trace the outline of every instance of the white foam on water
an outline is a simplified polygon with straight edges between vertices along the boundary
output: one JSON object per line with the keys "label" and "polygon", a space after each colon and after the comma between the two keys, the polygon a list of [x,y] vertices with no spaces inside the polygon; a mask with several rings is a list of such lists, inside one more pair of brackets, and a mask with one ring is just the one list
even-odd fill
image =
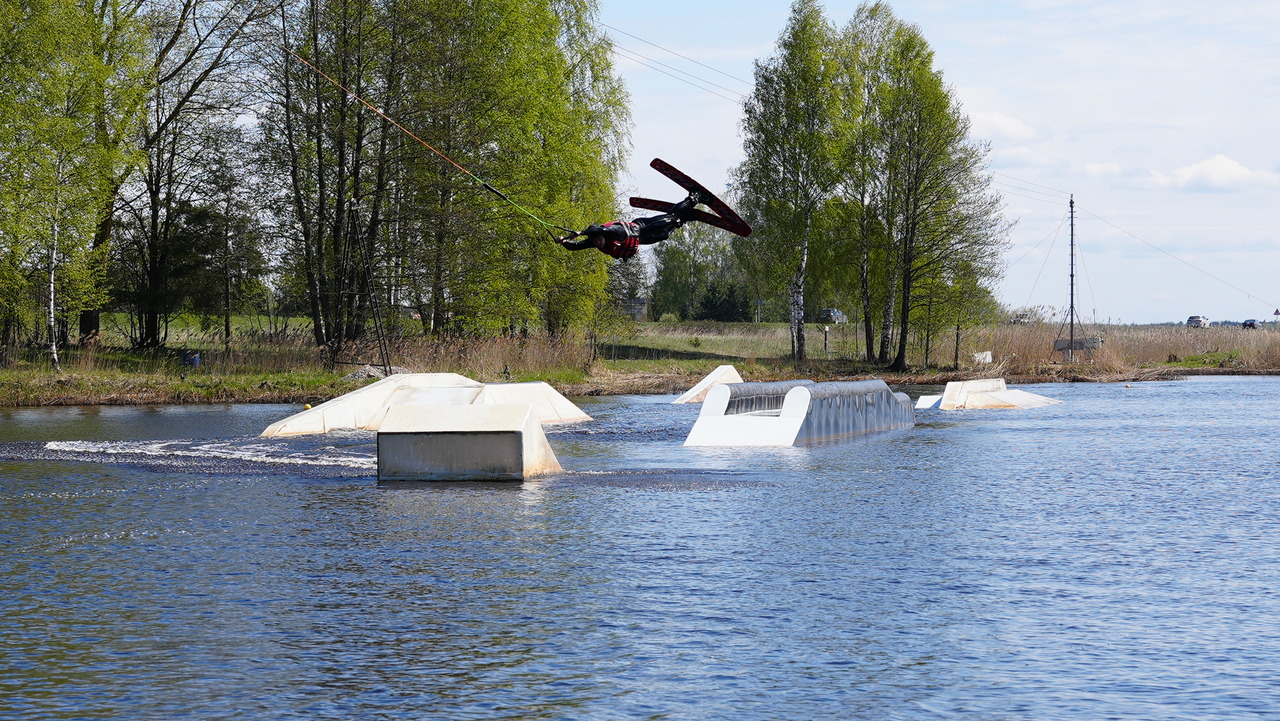
{"label": "white foam on water", "polygon": [[332,466],[377,470],[376,458],[369,455],[351,455],[330,447],[325,450],[325,455],[290,450],[288,445],[267,443],[239,444],[224,442],[166,441],[53,441],[45,444],[45,450],[69,452],[120,455],[124,454],[169,457],[210,458],[287,465]]}

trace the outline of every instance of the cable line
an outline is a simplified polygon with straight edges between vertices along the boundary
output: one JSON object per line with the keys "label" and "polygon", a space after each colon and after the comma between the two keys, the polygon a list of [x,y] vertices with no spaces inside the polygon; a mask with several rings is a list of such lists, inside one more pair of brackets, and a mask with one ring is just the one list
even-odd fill
{"label": "cable line", "polygon": [[[727,96],[686,79],[648,64],[648,58],[634,53],[619,46],[614,46],[613,51],[626,57],[650,69],[655,71],[721,98],[735,103],[739,103],[743,100],[741,95],[736,99]],[[635,54],[639,59],[629,56]]]}
{"label": "cable line", "polygon": [[1016,265],[1026,258],[1029,254],[1035,250],[1046,240],[1050,237],[1056,235],[1067,221],[1067,217],[1065,213],[1057,227],[1052,230],[1045,236],[1010,265]]}
{"label": "cable line", "polygon": [[1047,265],[1048,261],[1052,255],[1053,248],[1056,244],[1056,238],[1066,220],[1064,216],[1064,221],[1048,235],[1041,239],[1037,246],[1045,241],[1044,240],[1052,236],[1054,240],[1050,245],[1046,253],[1043,261],[1030,290],[1024,307],[1031,308],[1031,299],[1034,294],[1040,280]]}
{"label": "cable line", "polygon": [[1057,206],[1061,205],[1060,200],[1046,200],[1048,199],[1024,195],[1004,189],[996,189],[1003,195],[1009,195],[1018,197],[1033,201],[1040,202]]}
{"label": "cable line", "polygon": [[735,76],[700,62],[677,52],[656,44],[603,22],[597,22],[600,25],[664,51],[682,58],[717,73],[729,78],[748,85],[754,85],[751,81],[744,80]]}
{"label": "cable line", "polygon": [[1001,186],[1025,193],[1030,193],[1041,196],[1052,198],[1055,204],[1060,204],[1061,198],[1055,194],[1022,187],[1010,184],[1004,181],[992,179],[992,185]]}
{"label": "cable line", "polygon": [[644,55],[631,49],[618,45],[613,45],[614,51],[621,50],[654,64],[668,69],[738,96],[740,98],[744,97],[743,93],[739,92],[680,69]]}
{"label": "cable line", "polygon": [[445,154],[428,143],[387,115],[381,110],[328,75],[303,57],[286,46],[282,46],[284,50],[319,75],[401,131],[425,147],[491,192],[542,226],[554,240],[557,236],[552,229],[573,233],[573,230],[547,222],[519,204],[487,182],[480,178]]}
{"label": "cable line", "polygon": [[1027,185],[1031,185],[1053,191],[1061,195],[1064,199],[1070,197],[1070,193],[1065,191],[1029,181],[1022,180],[1013,176],[995,171],[991,171],[994,175],[998,175]]}
{"label": "cable line", "polygon": [[1097,301],[1088,271],[1083,250],[1083,245],[1076,240],[1076,252],[1080,265],[1083,277],[1090,296],[1093,314],[1092,322],[1097,323]]}
{"label": "cable line", "polygon": [[1243,294],[1247,297],[1273,307],[1280,307],[1279,305],[1263,299],[1215,275],[1163,249],[1093,213],[1084,209],[1085,212],[1130,237],[1217,281],[1222,284]]}

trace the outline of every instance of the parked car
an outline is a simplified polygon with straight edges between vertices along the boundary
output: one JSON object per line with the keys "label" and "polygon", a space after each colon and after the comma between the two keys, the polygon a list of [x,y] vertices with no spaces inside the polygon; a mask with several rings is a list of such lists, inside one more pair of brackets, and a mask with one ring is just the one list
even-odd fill
{"label": "parked car", "polygon": [[1203,328],[1209,326],[1209,319],[1204,316],[1194,315],[1189,317],[1186,323],[1186,327]]}
{"label": "parked car", "polygon": [[820,310],[817,317],[817,322],[822,323],[843,324],[848,322],[847,316],[841,311],[834,308],[825,308]]}
{"label": "parked car", "polygon": [[1011,316],[1008,321],[1011,324],[1016,325],[1031,324],[1033,320],[1030,312],[1018,312]]}
{"label": "parked car", "polygon": [[1247,329],[1257,329],[1258,325],[1258,321],[1255,319],[1248,319],[1242,322],[1242,328]]}

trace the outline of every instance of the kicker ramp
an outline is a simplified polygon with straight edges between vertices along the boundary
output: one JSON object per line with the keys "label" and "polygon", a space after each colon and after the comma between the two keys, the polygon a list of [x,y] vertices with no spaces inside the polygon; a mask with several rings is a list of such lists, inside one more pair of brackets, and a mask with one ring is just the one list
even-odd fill
{"label": "kicker ramp", "polygon": [[741,376],[733,365],[721,365],[714,370],[682,395],[671,403],[675,404],[698,403],[704,402],[707,392],[716,385],[731,383],[740,383],[744,382]]}
{"label": "kicker ramp", "polygon": [[795,446],[832,441],[869,433],[905,428],[914,425],[914,410],[907,394],[892,392],[882,380],[815,383],[805,380],[769,383],[750,383],[719,385],[710,389],[699,416],[685,441],[684,446]]}
{"label": "kicker ramp", "polygon": [[1062,403],[1060,401],[1017,389],[1007,389],[1004,378],[967,381],[954,381],[947,384],[942,395],[921,396],[916,403],[916,409],[967,410],[1000,408],[1005,409],[1018,408],[1022,409],[1040,407]]}
{"label": "kicker ramp", "polygon": [[542,382],[486,384],[453,373],[417,373],[393,375],[269,425],[260,436],[271,437],[324,433],[339,429],[379,430],[383,420],[392,408],[414,408],[419,414],[440,412],[426,409],[435,407],[505,404],[522,404],[531,406],[538,423],[552,423],[591,420],[589,416],[547,384]]}
{"label": "kicker ramp", "polygon": [[387,411],[377,435],[378,481],[517,481],[562,471],[530,404],[503,404],[459,406],[395,406]]}

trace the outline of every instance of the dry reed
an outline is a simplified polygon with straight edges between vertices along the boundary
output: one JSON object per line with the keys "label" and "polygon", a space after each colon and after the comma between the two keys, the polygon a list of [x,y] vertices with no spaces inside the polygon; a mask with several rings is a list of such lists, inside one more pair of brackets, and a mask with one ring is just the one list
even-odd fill
{"label": "dry reed", "polygon": [[[1227,371],[1268,371],[1280,368],[1280,334],[1270,329],[1253,330],[1234,327],[1194,328],[1163,326],[1091,326],[1077,329],[1077,337],[1094,337],[1103,339],[1098,350],[1077,353],[1077,365],[1087,368],[1095,375],[1126,373],[1163,366],[1186,369],[1205,368]],[[1066,330],[1047,324],[994,326],[975,334],[972,342],[974,350],[991,350],[994,361],[1004,364],[1013,374],[1034,373],[1042,366],[1062,363],[1062,354],[1053,350],[1053,340],[1066,337]]]}

